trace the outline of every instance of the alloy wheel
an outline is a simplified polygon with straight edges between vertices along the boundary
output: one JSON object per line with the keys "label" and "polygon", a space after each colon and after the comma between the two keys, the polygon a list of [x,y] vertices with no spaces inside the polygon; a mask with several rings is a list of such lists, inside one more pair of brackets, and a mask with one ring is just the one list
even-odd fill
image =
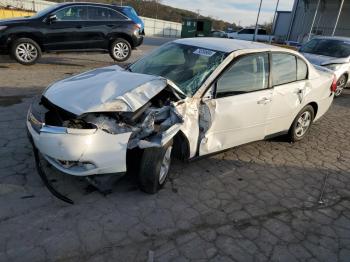
{"label": "alloy wheel", "polygon": [[341,76],[337,83],[337,88],[335,94],[335,96],[339,96],[342,92],[346,85],[347,81],[346,76],[342,75],[344,76]]}
{"label": "alloy wheel", "polygon": [[305,111],[299,118],[297,122],[297,124],[295,130],[295,135],[298,137],[303,137],[308,130],[311,124],[312,118],[311,114],[309,111]]}
{"label": "alloy wheel", "polygon": [[28,63],[29,63],[35,60],[38,56],[38,51],[36,47],[33,44],[29,43],[20,43],[16,48],[16,54],[17,58],[23,62]]}
{"label": "alloy wheel", "polygon": [[164,155],[161,165],[159,179],[159,184],[163,184],[168,174],[170,168],[171,156],[172,146],[171,146],[169,147],[168,147]]}
{"label": "alloy wheel", "polygon": [[129,54],[130,51],[128,45],[122,42],[117,42],[119,43],[116,43],[113,49],[113,51],[115,55],[115,57],[119,60],[125,59]]}

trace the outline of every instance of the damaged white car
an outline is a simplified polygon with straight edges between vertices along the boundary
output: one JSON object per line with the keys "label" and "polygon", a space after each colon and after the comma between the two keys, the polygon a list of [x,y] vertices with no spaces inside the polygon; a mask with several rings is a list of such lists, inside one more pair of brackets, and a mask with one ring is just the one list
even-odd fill
{"label": "damaged white car", "polygon": [[[90,183],[97,185],[100,177],[107,176],[117,176],[132,168],[137,171],[140,187],[144,192],[155,193],[165,184],[168,176],[171,157],[177,157],[184,160],[193,159],[243,144],[277,135],[288,134],[292,141],[302,140],[308,132],[312,123],[326,113],[332,102],[336,85],[333,74],[324,69],[316,69],[299,53],[289,50],[258,43],[236,40],[209,38],[196,38],[194,39],[181,39],[164,45],[125,69],[115,66],[97,69],[57,82],[47,88],[41,97],[32,104],[28,112],[27,126],[36,157],[40,154],[53,166],[67,175],[86,177]],[[55,195],[66,200],[54,190],[37,164],[43,181]]]}

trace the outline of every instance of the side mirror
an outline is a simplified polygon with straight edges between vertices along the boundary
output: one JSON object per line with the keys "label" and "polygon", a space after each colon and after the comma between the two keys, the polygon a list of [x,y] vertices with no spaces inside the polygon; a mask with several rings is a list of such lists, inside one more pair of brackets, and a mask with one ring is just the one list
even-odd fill
{"label": "side mirror", "polygon": [[57,21],[57,16],[54,14],[52,14],[47,17],[47,21],[48,23],[52,23],[56,21]]}

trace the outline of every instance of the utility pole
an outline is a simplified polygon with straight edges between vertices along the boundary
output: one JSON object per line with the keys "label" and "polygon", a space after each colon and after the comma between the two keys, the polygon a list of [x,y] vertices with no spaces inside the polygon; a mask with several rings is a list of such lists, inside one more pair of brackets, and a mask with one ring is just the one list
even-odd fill
{"label": "utility pole", "polygon": [[256,37],[258,32],[258,23],[261,10],[262,2],[264,0],[260,0],[259,10],[258,11],[256,24],[255,29],[254,38],[253,36],[253,41],[256,41]]}
{"label": "utility pole", "polygon": [[274,15],[273,21],[270,34],[269,38],[269,42],[271,45],[272,39],[272,34],[274,31],[276,22],[277,12],[279,4],[279,1],[281,0],[277,0],[277,2]]}
{"label": "utility pole", "polygon": [[334,28],[332,34],[333,37],[334,35],[339,21],[339,19],[343,8],[344,0],[342,0],[338,14]]}
{"label": "utility pole", "polygon": [[120,0],[120,5],[123,6],[123,0]]}
{"label": "utility pole", "polygon": [[201,9],[196,9],[197,15],[197,20],[199,18]]}
{"label": "utility pole", "polygon": [[308,37],[308,41],[310,40],[312,32],[312,30],[314,26],[315,21],[317,16],[320,3],[320,0],[318,0],[317,6],[316,9],[312,23]]}

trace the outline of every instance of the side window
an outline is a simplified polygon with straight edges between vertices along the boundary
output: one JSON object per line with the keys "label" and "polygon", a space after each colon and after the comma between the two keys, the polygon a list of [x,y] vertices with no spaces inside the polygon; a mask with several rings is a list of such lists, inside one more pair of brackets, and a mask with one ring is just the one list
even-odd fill
{"label": "side window", "polygon": [[269,59],[267,53],[259,53],[245,56],[241,58],[230,67],[220,78],[217,83],[216,94],[217,97],[221,97],[240,94],[261,90],[268,88],[269,72]]}
{"label": "side window", "polygon": [[292,82],[297,80],[297,72],[296,57],[293,55],[281,53],[272,53],[272,82],[273,86],[280,85]]}
{"label": "side window", "polygon": [[267,35],[267,34],[266,30],[262,29],[259,29],[258,32],[259,35]]}
{"label": "side window", "polygon": [[127,19],[122,15],[116,11],[108,8],[98,7],[94,7],[90,6],[88,10],[89,16],[89,20],[100,21],[122,20],[123,20]]}
{"label": "side window", "polygon": [[62,9],[54,13],[56,16],[58,21],[78,21],[87,20],[87,7],[85,6],[71,6]]}
{"label": "side window", "polygon": [[302,80],[307,79],[308,72],[308,68],[307,65],[302,59],[298,58],[297,59],[297,80]]}

